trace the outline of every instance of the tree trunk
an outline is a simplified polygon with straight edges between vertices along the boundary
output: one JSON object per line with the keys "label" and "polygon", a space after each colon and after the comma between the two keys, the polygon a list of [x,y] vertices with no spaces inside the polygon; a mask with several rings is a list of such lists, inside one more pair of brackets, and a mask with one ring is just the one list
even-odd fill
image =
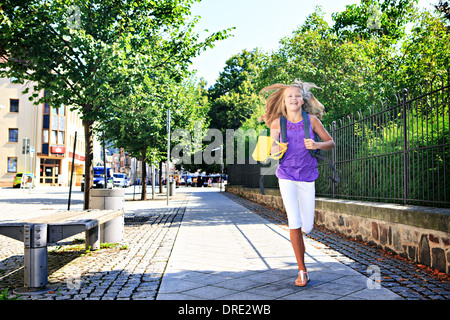
{"label": "tree trunk", "polygon": [[91,208],[91,190],[93,183],[93,127],[94,121],[92,120],[83,119],[84,132],[85,138],[85,166],[84,189],[84,202],[83,209],[86,210]]}
{"label": "tree trunk", "polygon": [[141,200],[145,200],[147,199],[146,196],[147,195],[146,188],[147,181],[146,180],[147,175],[146,168],[146,149],[144,149],[141,151],[142,175],[141,181],[142,185]]}

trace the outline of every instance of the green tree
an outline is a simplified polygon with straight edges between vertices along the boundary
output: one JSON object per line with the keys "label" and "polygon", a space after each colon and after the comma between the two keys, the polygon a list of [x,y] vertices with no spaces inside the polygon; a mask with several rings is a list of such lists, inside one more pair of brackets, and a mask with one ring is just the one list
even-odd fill
{"label": "green tree", "polygon": [[366,39],[375,36],[393,40],[400,40],[405,34],[405,26],[411,20],[414,9],[414,5],[418,3],[418,0],[362,0],[360,4],[347,5],[344,11],[331,14],[334,21],[333,29],[340,39],[351,40],[358,38],[362,38]]}
{"label": "green tree", "polygon": [[[366,8],[370,2],[363,0],[360,5],[347,6],[345,12],[332,14],[337,23],[331,27],[323,20],[324,14],[320,7],[306,19],[305,23],[292,33],[290,37],[283,38],[280,42],[280,49],[272,54],[269,61],[260,74],[259,83],[266,85],[278,82],[288,83],[299,77],[304,81],[313,82],[324,89],[314,91],[315,96],[325,105],[326,111],[324,122],[329,125],[333,121],[356,113],[360,110],[364,112],[390,97],[425,80],[430,81],[437,74],[441,75],[447,72],[449,57],[449,34],[445,24],[445,18],[428,11],[420,11],[413,5],[415,1],[382,2],[381,6],[383,14],[393,20],[389,23],[381,19],[381,30],[373,31],[362,22],[367,20]],[[410,32],[405,33],[405,26],[408,22],[413,26]]]}
{"label": "green tree", "polygon": [[448,28],[446,28],[446,22],[445,18],[427,11],[420,11],[415,14],[414,24],[411,30],[411,33],[406,36],[400,47],[396,65],[397,73],[396,77],[398,80],[397,88],[411,88],[417,84],[429,83],[436,75],[445,75],[449,69],[450,55],[450,33]]}
{"label": "green tree", "polygon": [[[223,137],[226,137],[226,129],[238,130],[243,124],[247,122],[249,118],[260,116],[263,109],[263,105],[258,94],[261,87],[259,87],[258,78],[267,55],[257,48],[251,51],[246,50],[234,55],[226,61],[226,65],[224,69],[220,74],[214,86],[209,88],[208,96],[210,104],[209,118],[211,118],[210,127],[221,130]],[[226,150],[228,149],[226,144],[232,142],[224,139],[224,148],[223,155],[224,159],[228,158]],[[216,165],[207,169],[211,171],[219,172],[220,167]],[[234,158],[235,160],[237,155],[235,151]],[[248,124],[246,127],[250,128]]]}
{"label": "green tree", "polygon": [[151,81],[144,86],[129,99],[111,109],[111,113],[108,118],[97,123],[98,130],[104,131],[107,139],[111,141],[115,146],[123,148],[131,155],[142,160],[141,182],[143,187],[140,200],[146,200],[146,163],[157,163],[167,159],[167,131],[166,127],[167,119],[167,110],[171,109],[171,132],[181,128],[193,135],[195,129],[199,129],[195,125],[205,118],[208,106],[203,104],[204,100],[199,95],[199,91],[194,82],[188,78],[180,84],[167,77],[162,83],[156,83]]}
{"label": "green tree", "polygon": [[[71,1],[5,0],[0,8],[0,57],[0,75],[4,77],[16,77],[21,82],[32,81],[34,85],[34,97],[36,103],[46,102],[56,106],[63,104],[80,111],[85,129],[85,183],[84,208],[89,208],[93,169],[92,163],[93,155],[92,131],[94,122],[109,114],[108,107],[121,104],[117,101],[131,95],[145,81],[170,73],[170,77],[181,79],[192,57],[209,47],[216,41],[227,36],[225,31],[212,34],[203,41],[198,41],[198,35],[191,31],[198,18],[189,21],[190,7],[193,0],[174,1],[170,0],[119,1],[109,0]],[[39,92],[45,90],[50,93],[39,98]]]}
{"label": "green tree", "polygon": [[378,38],[364,39],[349,41],[341,41],[324,19],[324,14],[320,7],[317,7],[315,12],[308,17],[303,25],[293,32],[292,36],[284,38],[280,41],[280,49],[273,53],[267,65],[261,73],[261,82],[267,85],[274,83],[290,83],[297,77],[304,81],[314,83],[324,90],[314,90],[314,95],[323,103],[326,109],[323,121],[327,123],[345,116],[369,105],[388,87],[386,84],[391,78],[384,78],[386,62],[390,59],[390,47],[380,46]]}
{"label": "green tree", "polygon": [[258,49],[251,51],[243,50],[241,53],[234,55],[226,61],[226,65],[224,69],[220,74],[214,86],[209,89],[209,95],[210,107],[209,116],[211,120],[210,128],[215,128],[221,130],[224,134],[226,129],[238,129],[246,119],[252,115],[259,103],[257,82],[256,81],[261,70],[262,61],[265,55]]}

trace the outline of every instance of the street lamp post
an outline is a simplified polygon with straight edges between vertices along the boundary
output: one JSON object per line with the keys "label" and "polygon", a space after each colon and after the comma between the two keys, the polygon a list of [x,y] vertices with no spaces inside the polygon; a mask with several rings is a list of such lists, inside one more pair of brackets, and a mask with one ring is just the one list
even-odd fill
{"label": "street lamp post", "polygon": [[170,109],[168,109],[167,112],[167,156],[166,175],[166,182],[167,200],[167,207],[169,204],[169,177],[170,157]]}
{"label": "street lamp post", "polygon": [[105,134],[103,130],[102,134],[103,150],[103,157],[104,175],[104,188],[107,189],[107,176],[106,159],[106,153],[105,138]]}
{"label": "street lamp post", "polygon": [[68,207],[68,211],[70,211],[71,199],[72,187],[73,179],[73,175],[75,163],[76,144],[77,142],[77,131],[75,131],[74,142],[72,160],[71,174],[70,181],[69,192]]}
{"label": "street lamp post", "polygon": [[220,162],[221,168],[220,181],[219,188],[219,192],[222,192],[222,188],[223,178],[222,179],[224,166],[223,159],[223,145],[219,147],[212,150],[213,151],[215,151],[220,150],[220,154],[221,164]]}

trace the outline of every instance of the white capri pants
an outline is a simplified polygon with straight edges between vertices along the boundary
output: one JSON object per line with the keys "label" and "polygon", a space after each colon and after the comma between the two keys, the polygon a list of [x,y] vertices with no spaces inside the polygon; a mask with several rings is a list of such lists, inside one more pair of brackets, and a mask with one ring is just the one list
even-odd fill
{"label": "white capri pants", "polygon": [[279,179],[279,186],[285,208],[287,213],[289,229],[295,229],[302,228],[303,233],[308,233],[312,231],[314,222],[315,200],[315,182],[302,182],[283,179]]}

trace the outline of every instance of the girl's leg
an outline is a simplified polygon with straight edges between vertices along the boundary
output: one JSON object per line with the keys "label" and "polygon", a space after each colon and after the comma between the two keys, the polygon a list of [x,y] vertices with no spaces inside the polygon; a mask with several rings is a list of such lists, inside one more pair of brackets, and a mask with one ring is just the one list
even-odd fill
{"label": "girl's leg", "polygon": [[297,229],[290,229],[290,237],[292,246],[294,250],[295,255],[299,270],[299,271],[304,270],[302,271],[306,271],[305,263],[304,262],[305,246],[304,246],[302,230],[301,228]]}
{"label": "girl's leg", "polygon": [[298,198],[300,210],[302,225],[302,231],[305,233],[309,233],[312,231],[314,224],[315,199],[315,182],[297,182],[298,192]]}
{"label": "girl's leg", "polygon": [[[299,191],[297,187],[297,183],[289,180],[279,179],[280,191],[286,211],[288,217],[288,221],[290,232],[291,245],[292,245],[298,266],[299,271],[306,271],[304,260],[305,247],[304,245],[302,231],[302,218],[300,213],[299,198],[298,199]],[[299,275],[299,279],[296,280],[296,285],[302,286],[306,285],[306,280],[303,282]]]}
{"label": "girl's leg", "polygon": [[291,241],[294,247],[295,252],[297,249],[296,255],[299,268],[299,276],[295,282],[295,286],[305,286],[309,280],[309,277],[306,272],[306,267],[304,263],[304,258],[305,248],[303,238],[303,232],[308,233],[312,231],[314,223],[315,197],[315,182],[297,182],[298,198],[302,225],[302,229],[291,230]]}
{"label": "girl's leg", "polygon": [[289,229],[297,229],[302,227],[302,222],[301,218],[300,211],[297,186],[296,182],[289,180],[279,179],[279,187],[283,202],[286,212],[288,219],[288,223]]}
{"label": "girl's leg", "polygon": [[306,271],[306,267],[304,261],[305,248],[303,240],[303,233],[301,228],[297,229],[290,229],[290,237],[296,258],[299,270],[298,278],[295,281],[295,285],[300,287],[306,286],[309,278]]}

